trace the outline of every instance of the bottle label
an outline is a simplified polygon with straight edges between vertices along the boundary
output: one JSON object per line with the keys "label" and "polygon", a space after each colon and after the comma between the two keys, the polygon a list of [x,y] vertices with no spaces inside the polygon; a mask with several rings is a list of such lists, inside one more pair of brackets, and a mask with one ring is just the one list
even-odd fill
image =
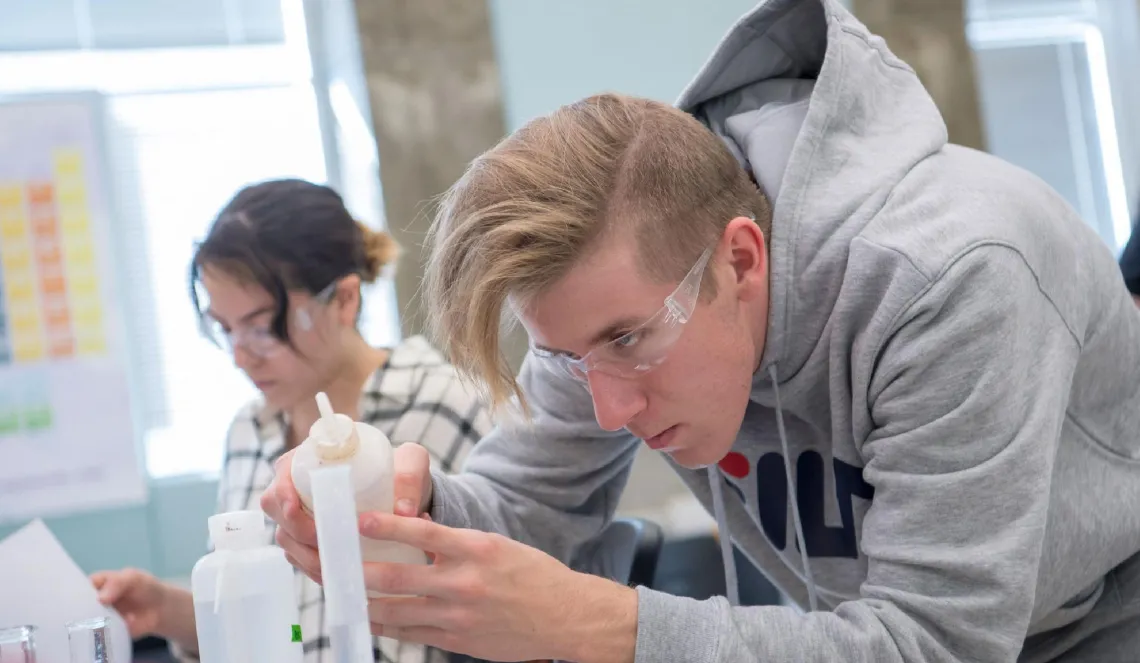
{"label": "bottle label", "polygon": [[292,637],[291,642],[295,643],[302,642],[302,635],[301,626],[298,624],[293,624],[291,627],[292,633]]}

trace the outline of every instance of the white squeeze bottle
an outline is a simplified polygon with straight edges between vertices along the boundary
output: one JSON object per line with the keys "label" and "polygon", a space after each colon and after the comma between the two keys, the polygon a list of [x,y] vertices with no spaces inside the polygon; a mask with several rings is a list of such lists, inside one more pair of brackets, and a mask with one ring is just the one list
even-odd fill
{"label": "white squeeze bottle", "polygon": [[302,663],[303,657],[298,608],[294,591],[294,572],[283,551],[269,542],[264,515],[256,510],[224,513],[213,516],[208,521],[210,534],[215,550],[198,561],[193,569],[191,580],[200,663],[248,663],[254,661],[272,661],[276,663]]}
{"label": "white squeeze bottle", "polygon": [[[344,414],[334,413],[327,395],[323,392],[316,395],[320,417],[312,426],[308,437],[298,448],[293,457],[291,468],[294,485],[305,507],[313,513],[313,494],[310,473],[314,469],[336,465],[347,465],[357,513],[372,512],[394,513],[394,458],[392,445],[383,432],[363,422],[355,422]],[[427,564],[427,558],[423,551],[401,543],[360,538],[363,562],[390,562],[412,564]]]}

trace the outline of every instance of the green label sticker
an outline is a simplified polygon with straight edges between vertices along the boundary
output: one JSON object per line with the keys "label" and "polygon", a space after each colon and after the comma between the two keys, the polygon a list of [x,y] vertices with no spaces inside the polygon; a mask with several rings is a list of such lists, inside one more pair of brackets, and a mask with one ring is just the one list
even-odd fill
{"label": "green label sticker", "polygon": [[302,642],[302,634],[301,627],[298,623],[291,626],[292,632],[292,642],[296,643],[298,642]]}

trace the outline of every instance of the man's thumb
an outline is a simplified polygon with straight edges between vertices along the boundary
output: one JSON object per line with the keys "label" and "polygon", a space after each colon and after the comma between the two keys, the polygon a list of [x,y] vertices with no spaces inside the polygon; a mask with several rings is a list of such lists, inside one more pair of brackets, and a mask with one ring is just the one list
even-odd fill
{"label": "man's thumb", "polygon": [[395,514],[403,516],[417,516],[424,512],[431,499],[430,456],[425,448],[416,443],[405,443],[394,449],[394,476]]}

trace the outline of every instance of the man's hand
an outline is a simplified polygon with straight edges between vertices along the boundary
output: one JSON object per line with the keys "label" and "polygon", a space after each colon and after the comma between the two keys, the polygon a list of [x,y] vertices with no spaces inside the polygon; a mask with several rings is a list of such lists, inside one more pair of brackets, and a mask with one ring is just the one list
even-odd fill
{"label": "man's hand", "polygon": [[507,661],[539,659],[565,659],[585,663],[617,661],[625,663],[634,659],[637,629],[637,596],[634,590],[597,577],[575,572],[547,554],[499,535],[447,527],[424,519],[401,518],[386,514],[365,514],[361,519],[361,533],[369,538],[402,542],[433,554],[435,563],[425,566],[383,563],[365,563],[366,586],[373,591],[402,596],[369,600],[369,612],[375,634],[424,644],[485,659]]}
{"label": "man's hand", "polygon": [[[291,477],[293,450],[283,455],[275,464],[275,479],[261,496],[261,506],[266,515],[277,523],[276,541],[283,548],[290,563],[299,568],[315,581],[320,582],[320,568],[317,547],[316,527],[311,515],[304,509]],[[427,450],[418,444],[404,443],[394,450],[394,481],[396,514],[406,516],[422,515],[431,504],[432,490],[430,471],[430,460]]]}

